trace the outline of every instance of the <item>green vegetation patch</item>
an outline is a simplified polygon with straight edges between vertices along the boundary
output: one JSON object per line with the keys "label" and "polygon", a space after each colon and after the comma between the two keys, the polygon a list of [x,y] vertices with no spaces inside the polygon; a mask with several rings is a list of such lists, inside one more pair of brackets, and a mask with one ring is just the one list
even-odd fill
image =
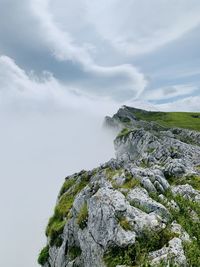
{"label": "green vegetation patch", "polygon": [[113,169],[109,167],[105,169],[105,172],[107,178],[109,178],[107,179],[111,181],[112,179],[115,175],[120,175],[118,176],[123,175],[124,171],[122,168],[118,169]]}
{"label": "green vegetation patch", "polygon": [[[200,220],[198,220],[194,219],[191,213],[194,212],[200,219],[200,204],[196,202],[188,200],[183,197],[179,195],[177,196],[173,196],[172,192],[169,190],[165,192],[165,196],[168,200],[169,201],[174,200],[177,204],[179,208],[179,210],[174,209],[170,207],[170,212],[172,215],[172,220],[175,221],[182,226],[183,229],[189,234],[193,241],[189,242],[185,242],[184,244],[184,248],[186,256],[188,261],[188,265],[192,267],[199,267],[200,265]],[[166,205],[166,202],[164,202],[159,198],[158,194],[153,193],[149,195],[155,200],[163,204],[164,205]],[[195,184],[198,180],[192,181],[194,188],[194,182]],[[186,178],[188,177],[183,177]]]}
{"label": "green vegetation patch", "polygon": [[172,192],[168,191],[167,193],[166,191],[166,197],[167,197],[169,201],[173,199],[178,205],[180,210],[176,210],[171,208],[170,211],[173,217],[173,220],[176,220],[182,227],[190,236],[193,240],[190,242],[185,242],[184,244],[184,248],[185,252],[188,262],[189,266],[194,267],[199,267],[200,265],[200,220],[196,220],[192,217],[191,212],[194,211],[200,219],[200,204],[196,202],[188,200],[183,197],[179,195],[177,196],[173,196]]}
{"label": "green vegetation patch", "polygon": [[38,263],[43,266],[48,260],[49,256],[49,246],[47,246],[43,248],[40,253],[38,257]]}
{"label": "green vegetation patch", "polygon": [[77,218],[77,223],[82,230],[86,227],[87,227],[88,215],[88,208],[87,203],[84,203],[80,210],[78,215]]}
{"label": "green vegetation patch", "polygon": [[[124,168],[117,169],[107,168],[106,171],[106,175],[109,181],[110,180],[111,182],[113,187],[116,188],[132,189],[133,188],[140,185],[140,183],[137,179],[133,177],[131,173],[126,170],[122,169]],[[121,185],[117,185],[114,180],[113,177],[117,175],[119,176],[123,176],[125,179],[124,183]]]}
{"label": "green vegetation patch", "polygon": [[157,149],[153,148],[150,148],[150,146],[147,150],[147,153],[151,154],[152,153]]}
{"label": "green vegetation patch", "polygon": [[119,220],[118,218],[120,226],[126,231],[131,230],[133,230],[133,228],[129,221],[128,222],[127,218],[122,216],[121,218],[120,216]]}
{"label": "green vegetation patch", "polygon": [[200,265],[200,247],[197,241],[195,240],[191,241],[193,242],[185,242],[184,245],[184,249],[188,264],[188,266],[195,267],[199,267]]}
{"label": "green vegetation patch", "polygon": [[[133,113],[136,118],[140,120],[148,121],[149,122],[153,121],[164,127],[176,127],[189,129],[193,130],[200,131],[200,113],[186,112],[155,112],[151,111],[147,112],[140,110],[133,110]],[[128,109],[131,111],[131,108]]]}
{"label": "green vegetation patch", "polygon": [[121,117],[119,116],[120,121],[124,123],[130,124],[131,120],[130,118],[126,117]]}
{"label": "green vegetation patch", "polygon": [[149,252],[157,250],[161,248],[169,242],[174,236],[174,235],[167,226],[166,228],[156,232],[151,231],[147,230],[143,231],[143,235],[138,238],[137,239],[134,245],[132,245],[125,247],[121,247],[115,246],[111,247],[105,252],[104,257],[104,261],[107,267],[116,267],[116,265],[140,266],[150,266],[148,263],[148,254]]}
{"label": "green vegetation patch", "polygon": [[66,179],[66,180],[63,185],[60,191],[59,197],[60,196],[61,196],[73,186],[75,182],[75,178],[70,178]]}
{"label": "green vegetation patch", "polygon": [[149,168],[150,167],[148,163],[148,162],[143,159],[140,163],[140,167],[143,168]]}
{"label": "green vegetation patch", "polygon": [[197,170],[200,170],[200,165],[199,165],[195,167]]}
{"label": "green vegetation patch", "polygon": [[[175,202],[178,204],[180,211],[175,210],[171,210],[171,212],[174,218],[188,233],[191,237],[195,237],[199,246],[199,250],[200,248],[200,221],[197,221],[193,219],[191,215],[191,211],[195,211],[196,213],[199,217],[200,219],[200,204],[197,203],[184,198],[181,196],[178,196],[174,197]],[[200,267],[200,263],[199,261],[199,265]]]}
{"label": "green vegetation patch", "polygon": [[126,179],[124,183],[121,187],[121,188],[130,189],[131,189],[137,186],[140,186],[140,182],[138,180],[131,176],[130,178],[130,176],[126,176]]}
{"label": "green vegetation patch", "polygon": [[70,260],[74,260],[75,259],[79,256],[80,256],[82,252],[80,247],[76,246],[71,246],[73,247],[69,247],[68,251],[68,255],[70,259]]}
{"label": "green vegetation patch", "polygon": [[57,204],[54,210],[54,214],[50,219],[46,229],[46,235],[51,238],[50,239],[50,245],[55,245],[59,247],[62,243],[61,235],[63,231],[65,225],[70,216],[70,211],[71,209],[76,196],[88,183],[90,179],[90,177],[87,172],[81,172],[81,173],[77,178],[74,185],[69,187],[70,188],[66,191],[68,192],[63,193],[59,199]]}
{"label": "green vegetation patch", "polygon": [[133,129],[123,128],[125,129],[120,130],[122,131],[117,135],[117,139],[118,137],[119,139],[128,137],[128,136],[132,131],[133,133]]}
{"label": "green vegetation patch", "polygon": [[200,216],[200,205],[196,203],[188,201],[182,197],[179,196],[175,198],[175,200],[178,204],[180,208],[180,212],[178,212],[174,211],[173,214],[177,221],[189,234],[193,239],[192,242],[186,243],[185,242],[184,247],[189,266],[195,267],[199,267],[200,265],[200,221],[194,221],[191,215],[191,210],[193,210],[198,214],[196,215]]}
{"label": "green vegetation patch", "polygon": [[169,177],[168,180],[169,181],[171,185],[182,185],[187,184],[191,185],[194,189],[199,190],[200,190],[200,176],[196,175],[186,175],[188,176],[178,177]]}

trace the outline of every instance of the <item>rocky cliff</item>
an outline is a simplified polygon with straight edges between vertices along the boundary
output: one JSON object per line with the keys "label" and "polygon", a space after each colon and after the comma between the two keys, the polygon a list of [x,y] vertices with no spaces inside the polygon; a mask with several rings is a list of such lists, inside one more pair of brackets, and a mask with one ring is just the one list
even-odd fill
{"label": "rocky cliff", "polygon": [[46,230],[47,240],[47,246],[41,251],[38,261],[44,267],[82,267],[163,266],[200,266],[200,146],[200,132],[196,131],[200,129],[200,117],[198,113],[177,114],[173,113],[150,112],[123,106],[112,118],[106,117],[105,126],[117,129],[119,133],[114,142],[116,153],[116,158],[90,171],[82,171],[66,178],[59,194],[53,216],[50,219]]}

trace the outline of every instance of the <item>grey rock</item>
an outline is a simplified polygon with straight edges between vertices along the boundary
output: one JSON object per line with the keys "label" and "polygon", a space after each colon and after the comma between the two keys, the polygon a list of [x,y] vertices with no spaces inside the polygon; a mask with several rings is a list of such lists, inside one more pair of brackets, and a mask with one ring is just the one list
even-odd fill
{"label": "grey rock", "polygon": [[128,201],[133,205],[135,205],[140,208],[144,211],[148,213],[150,213],[152,212],[160,216],[161,216],[164,221],[168,221],[170,217],[170,214],[168,210],[161,204],[157,202],[150,197],[148,193],[144,188],[137,187],[133,189],[132,189],[127,196]]}

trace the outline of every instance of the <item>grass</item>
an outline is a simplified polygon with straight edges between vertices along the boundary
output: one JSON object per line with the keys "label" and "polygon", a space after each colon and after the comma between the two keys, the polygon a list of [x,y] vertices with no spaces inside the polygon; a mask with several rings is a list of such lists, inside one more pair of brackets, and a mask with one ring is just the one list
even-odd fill
{"label": "grass", "polygon": [[[133,113],[137,119],[146,121],[150,122],[153,121],[164,127],[176,127],[189,129],[193,130],[200,131],[200,113],[188,112],[152,112],[154,111],[145,112],[141,110],[133,110]],[[130,110],[131,112],[131,108],[127,108]]]}
{"label": "grass", "polygon": [[63,185],[60,191],[59,196],[61,196],[73,186],[75,182],[75,179],[73,178],[69,178],[68,180],[67,178]]}
{"label": "grass", "polygon": [[69,247],[68,251],[68,255],[71,261],[75,259],[79,256],[80,256],[82,252],[80,247],[76,246],[71,246],[73,247]]}
{"label": "grass", "polygon": [[197,170],[200,170],[200,165],[199,165],[195,167]]}
{"label": "grass", "polygon": [[[107,168],[106,171],[106,175],[108,179],[109,180],[110,180],[114,188],[119,188],[130,189],[140,185],[140,182],[131,175],[127,170],[123,170],[122,168],[116,170],[109,168]],[[116,185],[115,181],[112,180],[115,175],[119,175],[119,176],[123,175],[125,178],[125,182],[121,185]]]}
{"label": "grass", "polygon": [[140,164],[140,167],[143,168],[149,168],[149,164],[143,159]]}
{"label": "grass", "polygon": [[77,218],[77,223],[82,230],[86,227],[87,227],[88,215],[88,208],[87,203],[84,203],[80,210],[78,215]]}
{"label": "grass", "polygon": [[[184,245],[185,254],[188,262],[188,266],[195,267],[199,267],[200,265],[200,221],[193,220],[192,216],[191,215],[191,211],[194,211],[198,216],[200,219],[200,204],[196,202],[188,200],[181,196],[180,195],[174,196],[170,190],[169,190],[165,192],[165,196],[168,200],[169,201],[174,200],[177,204],[179,206],[179,210],[173,209],[174,208],[169,208],[172,215],[172,219],[182,226],[183,229],[189,234],[191,239],[192,239],[191,242],[185,242]],[[162,202],[156,194],[152,194],[151,197],[165,205],[167,203]]]}
{"label": "grass", "polygon": [[[200,204],[190,201],[189,200],[184,198],[181,196],[177,196],[173,198],[178,205],[180,210],[179,211],[175,210],[171,210],[171,212],[174,218],[188,233],[191,237],[195,237],[199,246],[200,249],[200,222],[198,221],[193,220],[193,219],[191,216],[191,212],[192,210],[196,212],[199,217],[200,215]],[[200,267],[200,263],[199,261],[199,265]]]}
{"label": "grass", "polygon": [[133,133],[133,130],[126,128],[122,129],[121,131],[117,136],[117,138],[121,139],[122,138],[127,137],[132,131]]}
{"label": "grass", "polygon": [[126,231],[131,230],[133,230],[133,228],[130,224],[126,217],[120,217],[119,219],[119,223],[122,228]]}
{"label": "grass", "polygon": [[[63,231],[64,227],[66,223],[69,218],[71,209],[76,196],[88,183],[90,178],[86,172],[80,174],[77,178],[81,178],[76,180],[74,185],[69,187],[68,183],[68,191],[62,194],[59,199],[57,204],[54,210],[54,214],[50,219],[47,226],[46,231],[46,235],[51,238],[50,239],[50,245],[55,245],[59,247],[62,243],[61,235]],[[66,188],[65,182],[63,188]]]}
{"label": "grass", "polygon": [[111,181],[114,176],[117,175],[122,175],[123,173],[123,169],[122,168],[118,169],[113,169],[109,167],[105,169],[105,172],[107,178],[109,178],[107,179]]}
{"label": "grass", "polygon": [[174,236],[174,234],[170,231],[168,227],[165,228],[156,232],[154,232],[146,230],[142,233],[144,234],[138,238],[137,239],[134,245],[131,245],[126,247],[122,247],[112,246],[105,252],[104,257],[104,261],[107,267],[116,267],[116,265],[141,266],[139,267],[143,266],[146,267],[151,265],[148,262],[148,254],[149,252],[157,250],[161,248],[171,240]]}
{"label": "grass", "polygon": [[169,201],[173,199],[179,206],[179,211],[171,208],[170,211],[173,217],[173,220],[176,220],[178,224],[180,224],[185,231],[189,234],[192,240],[191,242],[185,242],[184,244],[184,248],[187,259],[189,266],[194,267],[199,267],[200,265],[200,221],[193,220],[192,216],[191,215],[191,211],[195,211],[199,218],[200,218],[200,204],[196,202],[190,201],[179,195],[178,195],[174,197],[170,191],[169,191],[165,194]]}
{"label": "grass", "polygon": [[196,240],[191,241],[193,242],[185,242],[184,245],[184,249],[186,257],[188,261],[188,265],[192,267],[199,267],[200,265],[200,249],[199,245]]}
{"label": "grass", "polygon": [[127,189],[131,189],[135,187],[140,185],[140,182],[136,179],[132,177],[127,177],[126,175],[126,179],[123,185],[119,187]]}
{"label": "grass", "polygon": [[148,148],[147,151],[148,155],[149,154],[153,153],[156,149],[154,148]]}
{"label": "grass", "polygon": [[136,208],[141,210],[142,211],[146,213],[150,213],[149,208],[136,202],[132,201],[130,201],[130,205]]}
{"label": "grass", "polygon": [[200,265],[200,223],[199,221],[197,222],[193,220],[190,214],[191,209],[197,212],[198,216],[200,216],[200,205],[196,203],[192,202],[188,202],[188,200],[186,200],[179,196],[175,199],[179,206],[180,210],[180,212],[178,212],[174,211],[173,214],[179,224],[189,233],[190,237],[192,237],[192,242],[186,243],[184,244],[184,248],[185,252],[188,262],[189,266],[194,267],[199,267]]}
{"label": "grass", "polygon": [[49,256],[49,246],[47,246],[43,248],[40,253],[38,257],[38,263],[43,266],[48,260]]}
{"label": "grass", "polygon": [[169,181],[171,185],[182,185],[187,184],[191,185],[194,189],[199,190],[200,190],[200,176],[196,175],[186,175],[188,176],[178,177],[169,177],[168,180]]}

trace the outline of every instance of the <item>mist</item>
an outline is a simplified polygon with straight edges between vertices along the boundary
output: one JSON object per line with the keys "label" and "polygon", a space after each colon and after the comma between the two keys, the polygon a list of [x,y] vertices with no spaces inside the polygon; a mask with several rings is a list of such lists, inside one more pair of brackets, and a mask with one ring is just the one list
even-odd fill
{"label": "mist", "polygon": [[97,114],[78,109],[80,110],[65,110],[53,112],[21,111],[7,111],[1,112],[0,119],[1,130],[0,133],[0,160],[1,164],[0,173],[1,184],[0,191],[0,206],[1,210],[0,231],[1,238],[0,249],[1,253],[0,262],[0,266],[13,267],[37,267],[37,256],[40,250],[46,243],[45,230],[49,217],[52,215],[56,200],[57,195],[66,176],[84,169],[91,169],[108,160],[114,156],[113,141],[114,137],[114,133],[105,131],[102,127],[103,119],[106,111]]}

